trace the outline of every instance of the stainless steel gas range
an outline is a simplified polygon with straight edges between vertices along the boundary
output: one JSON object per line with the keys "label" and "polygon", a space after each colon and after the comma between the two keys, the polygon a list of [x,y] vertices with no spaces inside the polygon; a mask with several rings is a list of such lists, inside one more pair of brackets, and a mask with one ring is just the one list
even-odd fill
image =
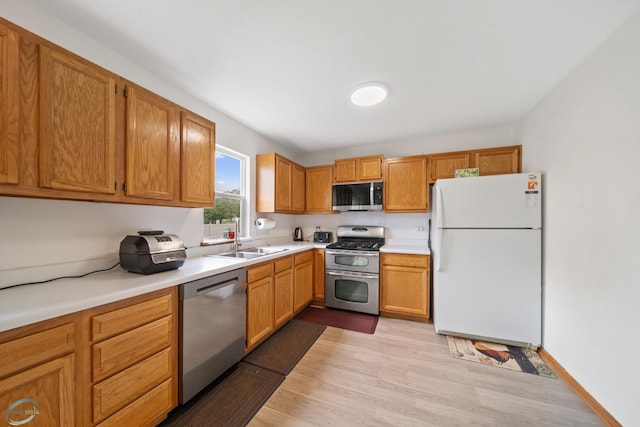
{"label": "stainless steel gas range", "polygon": [[328,307],[378,315],[379,311],[379,250],[384,244],[384,227],[376,226],[339,226],[337,233],[337,242],[327,245],[325,255],[325,305]]}

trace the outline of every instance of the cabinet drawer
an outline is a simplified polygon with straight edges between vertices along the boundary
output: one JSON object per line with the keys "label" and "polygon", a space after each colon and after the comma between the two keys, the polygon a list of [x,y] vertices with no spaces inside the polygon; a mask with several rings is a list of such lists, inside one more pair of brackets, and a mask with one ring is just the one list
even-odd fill
{"label": "cabinet drawer", "polygon": [[276,260],[274,261],[275,273],[277,273],[285,270],[290,269],[293,267],[293,258],[292,256],[288,256]]}
{"label": "cabinet drawer", "polygon": [[175,405],[172,396],[172,390],[173,386],[171,378],[147,393],[98,425],[100,427],[105,427],[112,426],[116,427],[123,426],[149,426],[162,420],[166,415]]}
{"label": "cabinet drawer", "polygon": [[255,281],[272,275],[273,271],[273,263],[271,262],[269,263],[260,265],[256,267],[252,267],[247,269],[247,282],[251,283]]}
{"label": "cabinet drawer", "polygon": [[172,295],[169,294],[136,304],[95,316],[91,318],[92,341],[98,341],[123,332],[158,319],[171,314],[172,306]]}
{"label": "cabinet drawer", "polygon": [[395,265],[411,267],[416,267],[429,268],[429,256],[427,255],[398,254],[391,253],[383,253],[381,257],[381,261],[383,265]]}
{"label": "cabinet drawer", "polygon": [[63,354],[73,352],[75,343],[75,327],[74,323],[69,323],[40,332],[35,333],[0,344],[0,377],[4,376]]}
{"label": "cabinet drawer", "polygon": [[295,265],[299,265],[307,262],[311,262],[313,258],[313,251],[310,250],[305,252],[295,255]]}
{"label": "cabinet drawer", "polygon": [[127,368],[149,356],[169,346],[172,341],[172,316],[166,317],[93,345],[93,381],[97,382],[112,374]]}
{"label": "cabinet drawer", "polygon": [[171,349],[166,349],[103,381],[93,387],[93,412],[94,422],[98,422],[107,416],[122,408],[171,376]]}

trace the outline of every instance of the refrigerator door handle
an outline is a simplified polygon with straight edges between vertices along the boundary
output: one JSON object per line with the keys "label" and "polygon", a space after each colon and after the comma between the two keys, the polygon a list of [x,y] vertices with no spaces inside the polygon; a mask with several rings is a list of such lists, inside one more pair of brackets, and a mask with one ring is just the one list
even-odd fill
{"label": "refrigerator door handle", "polygon": [[435,226],[437,230],[442,229],[443,223],[443,214],[442,195],[442,191],[440,187],[436,185],[435,187],[436,191],[436,213],[435,211],[436,217],[436,222]]}
{"label": "refrigerator door handle", "polygon": [[442,219],[442,214],[443,210],[442,203],[442,191],[440,187],[436,185],[436,224],[435,224],[437,236],[437,244],[435,258],[436,263],[435,267],[436,271],[441,271],[442,260],[443,256],[443,239],[444,231],[442,227],[443,222]]}
{"label": "refrigerator door handle", "polygon": [[437,228],[438,238],[438,242],[436,250],[435,259],[436,263],[435,267],[436,271],[441,271],[441,267],[443,258],[444,258],[443,243],[444,230],[440,228],[438,230]]}

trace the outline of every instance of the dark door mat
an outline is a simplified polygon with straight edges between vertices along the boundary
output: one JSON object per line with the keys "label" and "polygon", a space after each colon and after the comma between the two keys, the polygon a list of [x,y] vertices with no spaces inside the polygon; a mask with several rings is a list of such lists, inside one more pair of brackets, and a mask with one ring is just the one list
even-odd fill
{"label": "dark door mat", "polygon": [[225,427],[245,426],[284,380],[284,376],[272,371],[256,366],[240,362],[235,370],[225,375],[221,380],[214,383],[184,405],[172,412],[166,420],[159,425],[162,427],[218,426]]}
{"label": "dark door mat", "polygon": [[292,319],[266,341],[244,358],[243,361],[287,376],[295,366],[326,328],[326,326],[316,324]]}
{"label": "dark door mat", "polygon": [[314,307],[308,307],[296,317],[296,319],[349,330],[370,334],[374,334],[378,321],[378,316],[327,308],[325,309]]}

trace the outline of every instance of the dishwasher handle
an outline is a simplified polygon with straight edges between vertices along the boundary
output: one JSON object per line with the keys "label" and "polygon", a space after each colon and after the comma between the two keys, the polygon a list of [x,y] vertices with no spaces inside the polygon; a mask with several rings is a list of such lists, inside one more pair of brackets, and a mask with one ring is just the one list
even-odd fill
{"label": "dishwasher handle", "polygon": [[218,274],[182,284],[179,287],[179,296],[181,301],[196,297],[205,293],[231,285],[235,285],[238,284],[242,286],[246,285],[246,268],[242,268]]}
{"label": "dishwasher handle", "polygon": [[210,291],[222,288],[230,285],[234,285],[239,282],[239,278],[233,278],[225,281],[212,284],[206,284],[202,287],[196,289],[196,295],[199,295],[210,292]]}

